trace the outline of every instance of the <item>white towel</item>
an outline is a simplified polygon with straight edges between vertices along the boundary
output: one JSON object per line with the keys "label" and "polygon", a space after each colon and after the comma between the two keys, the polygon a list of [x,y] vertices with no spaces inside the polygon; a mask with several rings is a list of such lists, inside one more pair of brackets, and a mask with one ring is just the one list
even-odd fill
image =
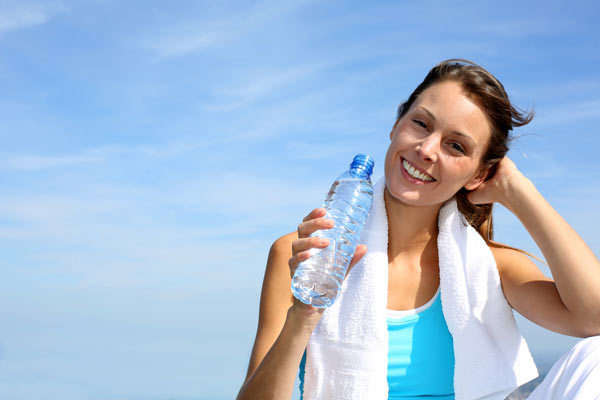
{"label": "white towel", "polygon": [[[449,330],[453,337],[455,358],[454,385],[456,400],[487,399],[500,400],[521,384],[537,377],[538,373],[526,343],[518,331],[511,309],[503,294],[498,273],[493,255],[481,237],[466,221],[457,208],[455,199],[451,199],[440,209],[438,244],[442,308]],[[381,178],[374,187],[373,206],[360,240],[369,247],[367,253],[347,276],[338,299],[324,314],[309,340],[305,369],[303,398],[307,400],[388,399],[387,372],[388,336],[385,312],[387,305],[388,264],[387,249],[387,217],[383,197],[385,179]]]}

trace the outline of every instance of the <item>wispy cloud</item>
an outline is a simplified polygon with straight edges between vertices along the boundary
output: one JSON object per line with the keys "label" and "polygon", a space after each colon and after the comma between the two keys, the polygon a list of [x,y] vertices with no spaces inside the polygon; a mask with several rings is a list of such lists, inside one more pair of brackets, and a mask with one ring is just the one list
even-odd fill
{"label": "wispy cloud", "polygon": [[60,167],[70,167],[87,164],[105,162],[115,157],[131,156],[146,157],[152,159],[165,159],[175,157],[186,152],[192,151],[210,144],[210,141],[205,140],[201,142],[184,142],[184,141],[150,145],[148,144],[142,144],[130,146],[120,145],[105,145],[89,149],[86,149],[74,154],[62,155],[58,156],[54,155],[34,155],[30,154],[12,155],[6,155],[0,159],[0,169],[17,170],[42,170]]}
{"label": "wispy cloud", "polygon": [[0,163],[0,167],[6,169],[29,170],[35,170],[51,168],[55,167],[102,161],[102,158],[93,156],[87,156],[83,155],[79,156],[44,156],[22,155],[20,156],[11,156],[6,158]]}
{"label": "wispy cloud", "polygon": [[237,82],[237,84],[221,85],[212,89],[215,101],[204,104],[200,107],[208,111],[230,111],[247,105],[270,93],[281,93],[286,90],[286,86],[303,82],[329,67],[328,63],[321,63],[299,66],[295,66],[285,69],[279,69],[271,71],[263,71],[241,78],[241,82]]}
{"label": "wispy cloud", "polygon": [[248,10],[238,10],[225,16],[210,20],[196,21],[186,24],[179,23],[176,27],[168,27],[158,36],[146,41],[142,46],[153,51],[159,60],[183,56],[210,48],[222,46],[233,41],[266,24],[270,21],[278,19],[288,14],[307,3],[313,2],[315,0],[304,0],[291,2],[275,2],[261,1],[253,6]]}
{"label": "wispy cloud", "polygon": [[4,227],[0,231],[3,243],[19,242],[19,249],[11,254],[19,260],[18,265],[37,265],[37,271],[45,274],[67,276],[80,285],[127,286],[151,282],[157,284],[171,276],[203,277],[203,281],[225,280],[229,273],[214,267],[221,265],[234,265],[249,259],[263,260],[268,241],[259,238],[268,230],[288,220],[290,225],[278,228],[279,235],[295,229],[294,223],[310,210],[303,203],[312,198],[321,200],[325,189],[311,182],[303,184],[241,172],[229,172],[215,180],[213,176],[200,176],[196,179],[143,186],[132,184],[117,186],[82,181],[69,189],[72,183],[45,194],[38,191],[4,196],[0,201],[0,214]]}
{"label": "wispy cloud", "polygon": [[[563,179],[569,172],[569,166],[559,160],[557,155],[551,152],[531,151],[521,152],[521,155],[526,159],[519,162],[520,161],[514,160],[519,164],[519,168],[530,178],[534,180]],[[510,157],[514,159],[514,157],[511,153]],[[520,149],[515,150],[520,152]]]}
{"label": "wispy cloud", "polygon": [[308,143],[299,141],[289,142],[286,145],[286,149],[290,154],[290,158],[294,160],[313,160],[326,159],[337,155],[350,153],[355,150],[356,146],[351,143],[341,143],[331,140],[335,143],[321,143],[317,144],[312,142]]}
{"label": "wispy cloud", "polygon": [[467,32],[475,32],[479,33],[490,34],[496,37],[521,38],[525,37],[553,35],[568,32],[572,32],[575,27],[571,21],[564,19],[559,21],[541,16],[534,17],[529,16],[527,17],[505,18],[499,18],[487,19],[484,23],[466,24],[463,28]]}
{"label": "wispy cloud", "polygon": [[0,33],[7,31],[22,29],[44,24],[49,20],[57,15],[68,11],[67,7],[60,2],[49,1],[45,2],[22,1],[0,2]]}
{"label": "wispy cloud", "polygon": [[553,124],[570,123],[585,119],[600,118],[600,99],[593,99],[584,101],[557,105],[550,107],[539,109],[537,119],[540,124]]}
{"label": "wispy cloud", "polygon": [[210,47],[220,45],[230,40],[231,34],[225,30],[221,32],[194,32],[174,34],[167,36],[158,38],[153,41],[147,46],[156,53],[159,59],[176,57],[203,50]]}
{"label": "wispy cloud", "polygon": [[535,98],[554,99],[562,100],[573,97],[577,98],[586,97],[594,97],[600,90],[600,79],[595,76],[588,77],[584,76],[573,76],[568,79],[558,76],[543,82],[535,80],[522,84],[517,88],[512,88],[511,92],[521,96],[525,95],[529,97],[534,96]]}

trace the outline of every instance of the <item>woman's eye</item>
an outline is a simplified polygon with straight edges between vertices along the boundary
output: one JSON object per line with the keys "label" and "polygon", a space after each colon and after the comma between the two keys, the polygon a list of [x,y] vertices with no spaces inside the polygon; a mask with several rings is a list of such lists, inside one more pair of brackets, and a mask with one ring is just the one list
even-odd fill
{"label": "woman's eye", "polygon": [[417,119],[413,119],[413,122],[418,125],[422,127],[423,128],[427,129],[427,125],[422,121]]}
{"label": "woman's eye", "polygon": [[465,152],[464,148],[458,143],[454,142],[450,143],[450,145],[453,149],[454,149],[464,154]]}

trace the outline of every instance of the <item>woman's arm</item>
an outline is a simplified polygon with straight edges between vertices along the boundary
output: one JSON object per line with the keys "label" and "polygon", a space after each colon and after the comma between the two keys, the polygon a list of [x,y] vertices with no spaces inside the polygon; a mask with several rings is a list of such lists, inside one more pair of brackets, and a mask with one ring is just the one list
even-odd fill
{"label": "woman's arm", "polygon": [[[327,248],[328,242],[316,237],[311,238],[310,234],[319,229],[327,229],[333,227],[333,220],[322,218],[325,214],[325,209],[319,208],[311,212],[298,227],[297,233],[292,233],[276,240],[269,253],[261,297],[258,329],[245,381],[240,390],[237,399],[290,399],[301,359],[310,337],[324,310],[303,304],[291,295],[291,277],[299,263],[309,258],[311,248]],[[358,245],[349,266],[348,271],[366,254],[366,246]]]}
{"label": "woman's arm", "polygon": [[519,174],[520,178],[511,180],[510,192],[503,204],[518,217],[530,234],[542,252],[549,266],[561,299],[567,309],[582,324],[590,322],[594,325],[600,326],[600,263],[593,253],[582,239],[571,227],[552,207],[537,190],[531,181]]}
{"label": "woman's arm", "polygon": [[307,311],[292,306],[287,312],[287,316],[281,332],[256,369],[249,377],[240,390],[237,399],[290,399],[292,394],[296,375],[298,371],[302,356],[313,330],[305,324],[306,318],[302,313]]}
{"label": "woman's arm", "polygon": [[[551,285],[538,275],[524,259],[515,255],[509,256],[504,254],[499,268],[503,285],[509,286],[505,294],[511,293],[509,300],[515,309],[526,309],[532,320],[555,313],[561,316],[562,324],[573,324],[570,329],[579,332],[579,336],[590,336],[600,334],[600,263],[593,253],[581,238],[560,215],[556,212],[535,187],[532,182],[520,173],[512,161],[505,157],[501,162],[494,178],[469,195],[471,202],[485,203],[492,199],[499,202],[517,216],[541,250],[550,268],[554,281]],[[561,303],[557,302],[553,289],[558,293]]]}
{"label": "woman's arm", "polygon": [[290,289],[291,281],[288,261],[292,255],[291,246],[292,241],[297,237],[296,232],[280,238],[274,242],[270,250],[262,288],[258,327],[245,381],[239,392],[237,399],[287,399],[291,398],[296,375],[302,355],[310,337],[310,332],[303,331],[301,321],[296,313],[292,312],[292,297]]}

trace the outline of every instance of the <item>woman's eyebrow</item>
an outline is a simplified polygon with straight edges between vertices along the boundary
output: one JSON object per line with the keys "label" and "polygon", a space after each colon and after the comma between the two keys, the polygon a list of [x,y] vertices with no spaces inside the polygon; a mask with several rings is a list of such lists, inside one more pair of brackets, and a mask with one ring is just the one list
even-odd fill
{"label": "woman's eyebrow", "polygon": [[[472,137],[468,135],[458,131],[452,131],[452,133],[463,138],[468,141],[469,141],[471,146],[476,147],[476,144]],[[433,121],[437,120],[436,119],[434,115],[431,111],[426,108],[422,106],[417,106],[416,108],[421,110],[427,114],[431,119]]]}
{"label": "woman's eyebrow", "polygon": [[426,113],[434,122],[436,119],[433,113],[432,114],[429,110],[422,106],[418,106],[415,108],[420,109]]}

